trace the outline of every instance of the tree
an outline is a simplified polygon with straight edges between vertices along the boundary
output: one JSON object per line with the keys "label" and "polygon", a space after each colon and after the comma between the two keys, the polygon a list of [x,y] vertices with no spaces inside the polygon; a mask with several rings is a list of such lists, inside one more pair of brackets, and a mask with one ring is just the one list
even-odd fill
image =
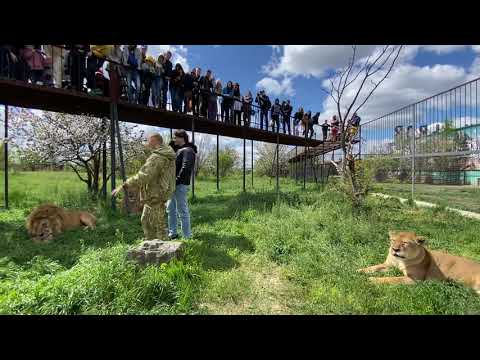
{"label": "tree", "polygon": [[210,156],[215,155],[215,145],[212,138],[212,135],[204,134],[196,134],[195,139],[195,144],[197,147],[197,152],[195,162],[195,173],[198,174],[203,170],[208,163]]}
{"label": "tree", "polygon": [[[227,146],[227,147],[219,150],[219,176],[224,177],[232,173],[239,166],[240,162],[240,156],[237,151],[233,148]],[[216,176],[216,152],[211,151],[206,161],[203,172],[211,176]]]}
{"label": "tree", "polygon": [[340,168],[336,163],[332,162],[342,176],[345,187],[355,205],[360,205],[369,189],[361,185],[365,181],[360,181],[361,171],[355,167],[355,158],[353,152],[354,146],[352,139],[346,132],[349,117],[360,110],[370,98],[391,72],[398,58],[403,46],[393,46],[387,45],[378,49],[372,54],[365,59],[357,60],[356,46],[352,46],[352,54],[346,67],[337,71],[330,80],[329,90],[321,89],[328,94],[335,104],[336,108],[337,117],[340,123],[340,144],[343,154]]}
{"label": "tree", "polygon": [[[255,167],[258,174],[270,177],[276,176],[276,144],[262,143],[258,148],[258,154],[257,159],[255,163]],[[284,145],[279,145],[279,165],[280,169],[279,173],[285,174],[288,170],[288,146]]]}
{"label": "tree", "polygon": [[[97,195],[100,187],[99,180],[101,169],[101,160],[102,146],[105,141],[109,149],[110,128],[108,120],[95,118],[84,115],[72,115],[48,112],[44,112],[39,115],[27,109],[16,109],[11,115],[12,127],[12,138],[16,147],[36,161],[51,165],[67,165],[75,172],[79,179],[85,183],[89,192],[93,195]],[[131,148],[140,143],[144,133],[136,131],[137,127],[120,123],[120,131],[122,140],[123,150],[128,154],[132,153]],[[132,159],[129,154],[124,160]],[[106,154],[111,154],[108,148]],[[108,174],[107,179],[111,176]],[[115,163],[119,166],[119,162]]]}

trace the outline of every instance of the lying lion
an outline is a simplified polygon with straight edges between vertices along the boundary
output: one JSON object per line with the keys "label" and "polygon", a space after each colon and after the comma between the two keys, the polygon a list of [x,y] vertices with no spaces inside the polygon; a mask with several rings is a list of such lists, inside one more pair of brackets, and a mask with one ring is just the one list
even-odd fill
{"label": "lying lion", "polygon": [[400,232],[389,231],[389,235],[391,242],[390,248],[385,262],[381,264],[372,266],[357,271],[367,273],[384,272],[393,267],[400,269],[404,275],[400,277],[372,277],[368,279],[377,284],[410,284],[420,280],[444,280],[451,279],[461,282],[470,287],[480,294],[480,263],[474,261],[463,257],[451,255],[440,251],[428,250],[423,246],[425,238],[417,235],[413,232],[404,231]]}
{"label": "lying lion", "polygon": [[29,234],[35,242],[46,242],[50,240],[55,236],[65,231],[83,226],[86,228],[95,228],[96,222],[96,218],[90,213],[82,211],[69,211],[67,210],[52,204],[43,204],[32,211],[26,220],[26,227]]}

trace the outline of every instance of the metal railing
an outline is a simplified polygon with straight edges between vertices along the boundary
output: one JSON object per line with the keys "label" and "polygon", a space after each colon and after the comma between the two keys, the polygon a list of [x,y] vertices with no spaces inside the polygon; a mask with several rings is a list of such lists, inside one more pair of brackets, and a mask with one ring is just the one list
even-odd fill
{"label": "metal railing", "polygon": [[[61,88],[65,90],[82,92],[96,96],[102,96],[109,97],[118,95],[110,94],[112,87],[109,81],[114,81],[112,71],[119,75],[117,88],[119,100],[133,102],[146,106],[153,107],[152,86],[150,82],[150,75],[143,71],[105,57],[98,57],[89,51],[85,51],[74,46],[44,45],[41,51],[46,57],[46,61],[42,64],[43,70],[35,70],[29,66],[24,54],[28,51],[30,57],[36,50],[32,49],[17,53],[14,62],[5,46],[0,45],[0,78],[27,82],[37,85]],[[266,110],[266,120],[261,107],[255,104],[256,96],[249,105],[240,98],[236,98],[208,91],[201,90],[193,95],[200,97],[200,102],[208,102],[198,107],[206,109],[211,101],[214,105],[213,117],[207,110],[199,113],[189,112],[197,116],[238,126],[245,126],[262,130],[287,134],[304,138],[308,128],[297,122],[292,114],[288,115],[280,114],[277,124],[273,121],[270,109]],[[167,101],[160,101],[159,107],[173,112],[169,78],[164,76],[162,90],[169,94],[160,94],[160,98]],[[134,70],[140,78],[141,89],[136,89],[136,84],[128,83],[128,73]],[[320,135],[312,125],[313,133],[311,139],[320,140]],[[137,93],[131,97],[140,101],[129,101],[129,87]],[[110,63],[115,70],[104,72],[105,63]],[[241,102],[241,111],[234,110],[234,101]],[[182,99],[180,112],[186,113],[185,99]],[[37,60],[39,55],[34,54]]]}
{"label": "metal railing", "polygon": [[404,107],[361,125],[362,142],[361,147],[362,158],[377,158],[382,164],[374,175],[378,182],[388,182],[411,183],[412,198],[415,191],[415,184],[462,185],[480,186],[480,126],[478,115],[478,90],[480,78],[477,78]]}

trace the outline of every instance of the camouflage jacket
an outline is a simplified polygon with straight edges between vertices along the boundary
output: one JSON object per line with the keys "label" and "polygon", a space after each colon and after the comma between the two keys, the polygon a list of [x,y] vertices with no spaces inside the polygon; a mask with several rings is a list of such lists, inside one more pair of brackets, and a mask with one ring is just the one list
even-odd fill
{"label": "camouflage jacket", "polygon": [[175,189],[176,176],[175,169],[176,169],[175,162],[176,155],[169,145],[163,144],[159,148],[155,149],[136,175],[128,179],[126,183],[127,186],[131,185],[140,188],[141,197],[144,202],[150,205],[155,205],[166,201],[172,196]]}

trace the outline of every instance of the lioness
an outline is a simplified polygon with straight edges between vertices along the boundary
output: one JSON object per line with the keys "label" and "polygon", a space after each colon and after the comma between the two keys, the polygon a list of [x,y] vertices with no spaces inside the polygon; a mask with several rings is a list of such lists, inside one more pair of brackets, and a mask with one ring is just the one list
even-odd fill
{"label": "lioness", "polygon": [[400,232],[390,231],[389,235],[391,242],[390,248],[385,262],[381,264],[372,266],[357,271],[367,273],[384,272],[392,267],[396,267],[402,271],[405,276],[397,277],[374,277],[368,278],[373,282],[379,284],[411,284],[419,280],[443,280],[450,279],[459,281],[472,288],[480,295],[480,264],[474,261],[463,257],[451,255],[440,251],[428,250],[423,246],[425,238],[421,236],[417,236],[415,232],[401,231]]}
{"label": "lioness", "polygon": [[83,211],[69,211],[67,210],[52,204],[43,204],[32,211],[26,220],[26,227],[29,234],[35,242],[45,242],[51,240],[55,236],[65,231],[83,226],[86,228],[95,228],[96,222],[96,218],[90,213]]}

